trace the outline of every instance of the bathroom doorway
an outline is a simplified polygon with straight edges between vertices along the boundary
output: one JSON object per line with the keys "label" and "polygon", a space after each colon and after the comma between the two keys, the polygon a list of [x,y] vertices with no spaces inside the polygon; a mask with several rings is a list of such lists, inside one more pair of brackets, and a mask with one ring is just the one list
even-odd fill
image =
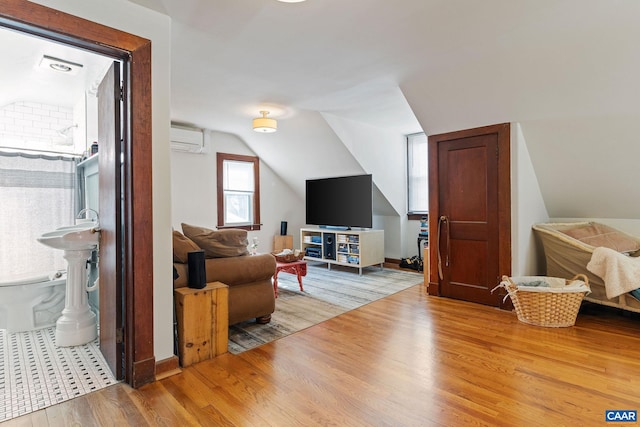
{"label": "bathroom doorway", "polygon": [[[90,143],[98,140],[98,120],[96,87],[112,62],[110,58],[55,43],[16,31],[0,28],[0,42],[5,60],[0,65],[0,146],[3,151],[3,180],[0,184],[2,189],[4,221],[0,224],[0,240],[16,249],[0,252],[0,282],[24,274],[39,275],[66,268],[61,251],[53,251],[37,242],[36,238],[58,226],[72,225],[78,212],[84,208],[98,209],[98,185],[82,185],[81,175],[86,163],[95,163],[97,176],[97,158],[89,158]],[[16,201],[7,203],[7,197]],[[73,167],[78,164],[77,175]]]}
{"label": "bathroom doorway", "polygon": [[[125,80],[123,94],[125,109],[123,127],[122,155],[106,151],[105,160],[106,168],[123,172],[121,185],[112,182],[105,188],[100,188],[100,193],[121,200],[122,234],[115,229],[103,229],[103,233],[122,236],[122,246],[116,246],[114,238],[103,246],[111,250],[110,255],[122,260],[122,269],[118,271],[123,283],[122,305],[125,322],[122,330],[106,331],[114,347],[118,340],[124,343],[123,365],[122,374],[126,382],[135,387],[153,381],[155,376],[155,359],[153,353],[153,257],[151,186],[151,45],[148,40],[57,11],[25,0],[14,0],[4,5],[0,13],[0,26],[65,45],[72,46],[120,60],[123,64]],[[145,243],[136,247],[136,242]],[[105,258],[101,252],[101,262]],[[100,283],[107,288],[108,284]]]}
{"label": "bathroom doorway", "polygon": [[[101,140],[98,89],[105,74],[114,62],[111,58],[3,28],[0,32],[0,40],[6,60],[0,66],[0,196],[3,201],[3,212],[0,216],[0,292],[0,354],[0,422],[114,384],[122,375],[122,368],[117,370],[108,366],[98,343],[92,336],[97,324],[84,323],[81,332],[68,327],[63,332],[58,322],[67,304],[74,306],[67,315],[75,316],[73,308],[82,309],[88,302],[69,297],[67,261],[63,257],[63,251],[42,245],[36,238],[59,227],[73,225],[80,211],[92,208],[90,218],[99,218],[98,154],[91,153],[92,142]],[[93,250],[87,266],[89,281],[82,286],[94,287],[98,276],[98,250]],[[87,293],[91,314],[81,318],[87,321],[100,316],[99,285],[98,289]],[[108,320],[122,316],[109,313]],[[60,347],[61,340],[68,343],[73,345]],[[115,61],[119,71],[122,63]]]}

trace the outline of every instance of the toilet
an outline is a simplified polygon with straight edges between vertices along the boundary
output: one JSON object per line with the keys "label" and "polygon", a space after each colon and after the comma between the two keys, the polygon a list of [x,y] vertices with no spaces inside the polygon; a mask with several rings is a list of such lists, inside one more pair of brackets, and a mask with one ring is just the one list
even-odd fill
{"label": "toilet", "polygon": [[22,332],[54,326],[65,305],[66,279],[66,272],[57,272],[52,274],[21,278],[10,281],[0,282],[0,329],[6,329],[8,333]]}

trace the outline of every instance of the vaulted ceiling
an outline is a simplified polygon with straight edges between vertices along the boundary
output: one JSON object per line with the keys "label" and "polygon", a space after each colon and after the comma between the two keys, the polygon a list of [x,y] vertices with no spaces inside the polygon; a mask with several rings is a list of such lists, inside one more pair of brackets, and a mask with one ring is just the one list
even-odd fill
{"label": "vaulted ceiling", "polygon": [[[268,158],[271,148],[285,148],[292,153],[316,150],[336,137],[315,123],[314,111],[402,133],[423,131],[432,134],[503,122],[520,122],[550,216],[640,218],[637,188],[632,179],[640,153],[638,141],[640,82],[640,49],[636,46],[640,36],[640,2],[633,0],[405,0],[398,2],[378,0],[313,0],[292,4],[269,0],[135,0],[139,3],[172,17],[172,115],[175,120],[238,134],[257,152]],[[250,132],[250,122],[265,106],[280,123],[278,141]],[[296,168],[287,163],[292,176],[304,174],[309,164]]]}
{"label": "vaulted ceiling", "polygon": [[[238,135],[277,172],[286,179],[322,175],[321,163],[335,161],[347,174],[363,167],[361,159],[334,155],[341,138],[331,126],[339,121],[343,132],[348,123],[380,130],[380,134],[438,133],[503,122],[520,122],[547,208],[551,217],[640,218],[639,192],[633,178],[640,152],[639,134],[640,62],[640,2],[634,0],[405,0],[394,2],[379,0],[310,0],[300,3],[284,3],[273,0],[129,0],[172,18],[171,114],[174,121]],[[251,132],[251,120],[266,108],[279,122],[279,132],[267,135]]]}

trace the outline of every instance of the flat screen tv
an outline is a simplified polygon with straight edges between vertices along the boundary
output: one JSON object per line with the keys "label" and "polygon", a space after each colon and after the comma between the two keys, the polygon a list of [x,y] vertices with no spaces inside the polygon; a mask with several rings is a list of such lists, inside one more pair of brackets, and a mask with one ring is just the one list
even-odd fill
{"label": "flat screen tv", "polygon": [[372,228],[372,175],[351,176],[306,180],[306,223],[312,225],[346,228],[356,227],[365,228]]}

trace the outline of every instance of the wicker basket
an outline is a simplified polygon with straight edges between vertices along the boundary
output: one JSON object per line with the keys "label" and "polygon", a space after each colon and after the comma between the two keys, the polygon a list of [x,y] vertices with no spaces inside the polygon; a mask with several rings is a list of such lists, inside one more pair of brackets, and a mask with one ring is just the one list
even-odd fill
{"label": "wicker basket", "polygon": [[[547,277],[535,277],[538,281],[552,282],[557,285],[559,281],[564,281],[564,286],[571,286],[566,291],[561,287],[555,286],[539,288],[530,288],[526,286],[519,286],[510,278],[505,275],[499,287],[504,287],[512,301],[519,321],[528,324],[545,327],[568,327],[574,325],[584,295],[590,292],[587,277],[582,273],[569,280]],[[575,291],[577,285],[580,291]]]}
{"label": "wicker basket", "polygon": [[289,263],[293,262],[300,261],[305,255],[303,251],[301,251],[297,254],[293,253],[289,254],[281,255],[278,253],[272,253],[272,254],[276,259],[277,262],[284,263]]}

